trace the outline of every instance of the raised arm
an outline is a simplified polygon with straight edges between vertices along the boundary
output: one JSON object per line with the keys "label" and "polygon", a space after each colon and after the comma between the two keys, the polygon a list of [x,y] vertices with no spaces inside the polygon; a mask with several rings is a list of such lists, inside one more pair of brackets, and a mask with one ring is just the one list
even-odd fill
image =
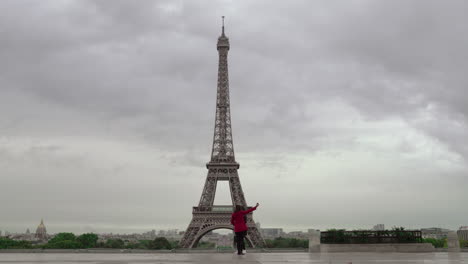
{"label": "raised arm", "polygon": [[259,203],[257,203],[255,207],[249,208],[251,209],[244,211],[242,211],[241,210],[242,214],[246,214],[250,213],[255,210],[256,210],[259,205]]}

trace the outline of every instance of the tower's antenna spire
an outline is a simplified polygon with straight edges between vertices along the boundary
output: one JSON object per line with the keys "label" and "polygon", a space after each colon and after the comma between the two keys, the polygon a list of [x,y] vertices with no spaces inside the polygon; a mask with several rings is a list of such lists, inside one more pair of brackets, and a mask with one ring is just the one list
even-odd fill
{"label": "tower's antenna spire", "polygon": [[224,36],[225,35],[224,32],[224,20],[225,16],[222,16],[222,35]]}

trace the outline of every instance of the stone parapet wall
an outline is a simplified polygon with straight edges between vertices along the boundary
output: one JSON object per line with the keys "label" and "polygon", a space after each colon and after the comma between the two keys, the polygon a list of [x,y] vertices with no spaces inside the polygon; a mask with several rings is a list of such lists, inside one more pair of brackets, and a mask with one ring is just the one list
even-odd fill
{"label": "stone parapet wall", "polygon": [[309,252],[320,252],[320,231],[318,230],[309,229],[308,231],[309,239]]}
{"label": "stone parapet wall", "polygon": [[320,244],[320,252],[434,252],[435,250],[434,246],[429,243],[413,243],[407,244],[402,243],[398,244]]}

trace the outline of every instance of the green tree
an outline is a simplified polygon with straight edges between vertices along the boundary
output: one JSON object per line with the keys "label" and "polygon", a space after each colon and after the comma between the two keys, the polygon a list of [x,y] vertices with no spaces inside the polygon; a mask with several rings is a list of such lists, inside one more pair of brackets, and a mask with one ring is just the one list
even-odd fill
{"label": "green tree", "polygon": [[44,248],[63,249],[76,249],[81,248],[81,244],[79,242],[70,240],[62,240],[54,243],[48,243],[42,247]]}
{"label": "green tree", "polygon": [[173,240],[175,241],[170,241],[171,247],[171,248],[175,249],[180,248],[179,243],[179,241],[177,241]]}
{"label": "green tree", "polygon": [[97,242],[96,247],[97,248],[105,248],[106,246],[105,247],[106,243],[101,241],[99,242]]}
{"label": "green tree", "polygon": [[464,248],[468,248],[468,240],[460,240],[460,247]]}
{"label": "green tree", "polygon": [[40,246],[43,248],[47,248],[66,249],[76,249],[81,247],[81,245],[77,240],[76,242],[76,237],[73,233],[64,232],[60,233],[59,233],[49,240],[47,244]]}
{"label": "green tree", "polygon": [[426,238],[424,238],[423,241],[423,243],[430,243],[436,248],[443,248],[445,244],[445,239]]}
{"label": "green tree", "polygon": [[33,248],[31,242],[22,240],[18,241],[8,238],[6,238],[0,237],[0,249],[26,249]]}
{"label": "green tree", "polygon": [[136,242],[130,242],[125,245],[125,248],[132,249],[147,249],[146,245],[143,243],[141,242],[143,241],[140,241]]}
{"label": "green tree", "polygon": [[211,242],[206,241],[202,241],[198,243],[197,248],[213,248],[217,245],[216,244]]}
{"label": "green tree", "polygon": [[76,237],[73,233],[61,232],[63,233],[59,233],[53,237],[53,238],[48,241],[48,244],[54,244],[61,241],[75,241]]}
{"label": "green tree", "polygon": [[125,243],[124,242],[122,239],[108,239],[105,244],[105,247],[110,248],[124,248]]}
{"label": "green tree", "polygon": [[330,243],[347,243],[349,242],[351,238],[350,234],[346,233],[346,230],[344,229],[329,229],[328,231],[327,229],[328,235],[329,236],[325,238],[321,238],[321,242]]}
{"label": "green tree", "polygon": [[152,241],[153,240],[139,240],[139,242],[140,248],[145,249],[150,249],[150,246],[149,246]]}
{"label": "green tree", "polygon": [[80,243],[83,248],[91,248],[96,247],[97,243],[98,237],[96,234],[92,233],[86,233],[81,235],[76,238],[76,241]]}
{"label": "green tree", "polygon": [[278,237],[273,240],[269,239],[265,239],[266,247],[269,248],[308,248],[308,241],[307,239],[303,239],[289,238]]}
{"label": "green tree", "polygon": [[12,240],[12,239],[0,237],[0,249],[5,249],[12,248],[15,244],[16,246],[16,241]]}
{"label": "green tree", "polygon": [[149,243],[148,248],[153,249],[172,249],[172,247],[169,241],[164,237],[158,237]]}

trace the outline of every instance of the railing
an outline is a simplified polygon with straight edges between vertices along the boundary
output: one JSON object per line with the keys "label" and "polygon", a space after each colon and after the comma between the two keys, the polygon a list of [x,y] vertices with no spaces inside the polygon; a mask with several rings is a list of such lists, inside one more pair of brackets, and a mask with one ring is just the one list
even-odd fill
{"label": "railing", "polygon": [[333,231],[321,232],[321,243],[326,244],[369,244],[392,243],[421,243],[422,241],[421,231],[411,230],[396,230],[374,231],[362,230],[364,231],[353,231],[335,230],[331,230]]}
{"label": "railing", "polygon": [[[214,206],[209,206],[197,207],[193,207],[193,212],[197,212],[222,213],[231,213],[234,211],[232,205],[218,205]],[[248,206],[246,210],[253,208]]]}
{"label": "railing", "polygon": [[233,211],[233,206],[231,205],[218,205],[220,206],[216,206],[198,207],[193,207],[193,212],[197,212],[222,213],[232,213]]}
{"label": "railing", "polygon": [[213,206],[212,209],[213,212],[228,212],[232,213],[233,211],[233,207],[231,206]]}

